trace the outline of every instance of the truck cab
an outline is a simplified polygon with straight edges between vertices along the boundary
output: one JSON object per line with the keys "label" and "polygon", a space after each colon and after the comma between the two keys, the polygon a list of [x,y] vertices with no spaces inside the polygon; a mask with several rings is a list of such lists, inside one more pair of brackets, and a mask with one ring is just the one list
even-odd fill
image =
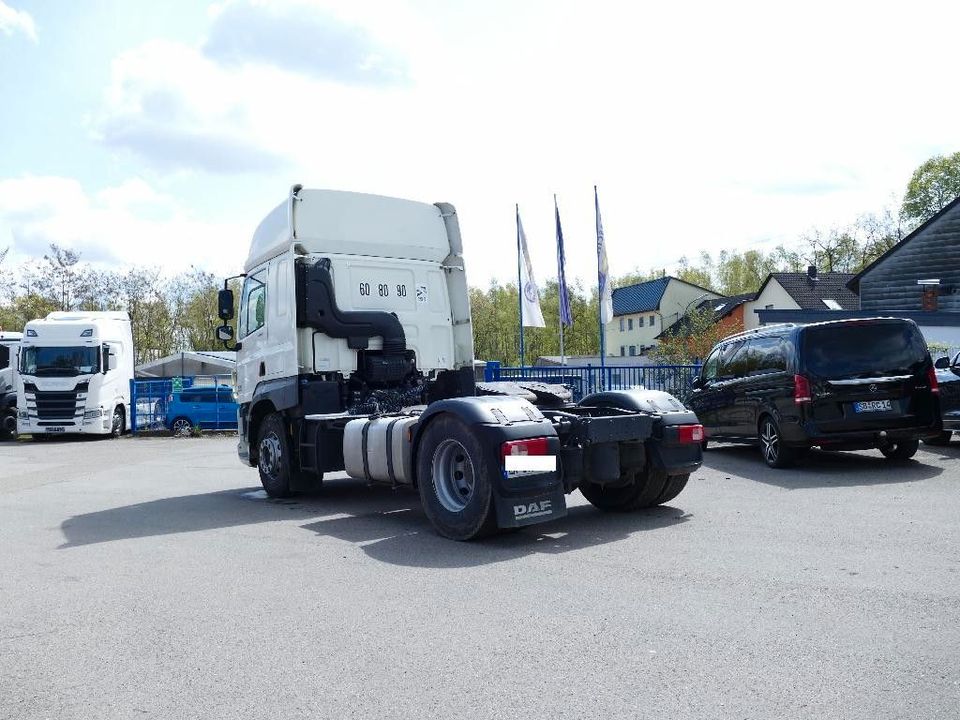
{"label": "truck cab", "polygon": [[44,319],[29,321],[24,329],[16,379],[18,416],[17,427],[19,433],[32,435],[75,434],[120,435],[128,428],[131,382],[133,375],[133,343],[129,317],[123,312],[52,312]]}
{"label": "truck cab", "polygon": [[0,330],[0,438],[8,437],[16,433],[16,391],[13,377],[18,355],[18,349],[23,333]]}

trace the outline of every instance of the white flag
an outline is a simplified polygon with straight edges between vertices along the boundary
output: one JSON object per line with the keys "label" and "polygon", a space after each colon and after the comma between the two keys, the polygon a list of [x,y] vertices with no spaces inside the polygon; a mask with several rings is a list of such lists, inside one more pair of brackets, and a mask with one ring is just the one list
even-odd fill
{"label": "white flag", "polygon": [[527,246],[527,242],[520,219],[519,212],[517,212],[517,224],[519,253],[522,326],[531,327],[545,327],[545,323],[540,305],[539,292],[534,276]]}
{"label": "white flag", "polygon": [[611,322],[613,318],[612,291],[610,283],[610,278],[600,211],[596,187],[595,188],[596,233],[597,237],[598,271],[598,285],[601,321],[604,324]]}

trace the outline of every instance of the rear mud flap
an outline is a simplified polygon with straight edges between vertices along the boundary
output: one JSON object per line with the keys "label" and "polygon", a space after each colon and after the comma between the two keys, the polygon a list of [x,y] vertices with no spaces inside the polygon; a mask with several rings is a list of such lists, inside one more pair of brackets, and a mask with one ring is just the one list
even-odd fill
{"label": "rear mud flap", "polygon": [[565,501],[565,496],[561,488],[557,490],[519,497],[505,497],[495,491],[494,498],[498,527],[503,528],[520,527],[548,521],[566,516],[567,512]]}

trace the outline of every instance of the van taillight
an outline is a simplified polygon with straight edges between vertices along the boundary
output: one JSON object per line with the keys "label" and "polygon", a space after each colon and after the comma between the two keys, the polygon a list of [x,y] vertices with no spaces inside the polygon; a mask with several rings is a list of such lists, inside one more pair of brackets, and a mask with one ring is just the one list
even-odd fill
{"label": "van taillight", "polygon": [[809,380],[804,375],[794,374],[794,400],[796,404],[811,402],[812,398]]}
{"label": "van taillight", "polygon": [[514,456],[521,455],[525,456],[532,455],[546,455],[548,451],[548,439],[545,437],[527,439],[504,442],[501,448],[501,453],[503,457],[514,455]]}
{"label": "van taillight", "polygon": [[939,394],[939,385],[935,369],[932,365],[928,370],[928,379],[931,393],[935,394]]}
{"label": "van taillight", "polygon": [[678,442],[681,444],[700,444],[704,439],[703,425],[697,424],[695,425],[683,425],[678,427]]}

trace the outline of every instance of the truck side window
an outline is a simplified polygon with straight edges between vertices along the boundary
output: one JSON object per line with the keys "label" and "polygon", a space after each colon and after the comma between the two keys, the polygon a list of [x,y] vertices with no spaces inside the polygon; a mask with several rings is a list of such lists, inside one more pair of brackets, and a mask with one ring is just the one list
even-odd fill
{"label": "truck side window", "polygon": [[240,314],[238,320],[238,340],[262,328],[265,322],[266,302],[266,285],[263,281],[265,273],[261,271],[246,278],[243,288],[240,306]]}

